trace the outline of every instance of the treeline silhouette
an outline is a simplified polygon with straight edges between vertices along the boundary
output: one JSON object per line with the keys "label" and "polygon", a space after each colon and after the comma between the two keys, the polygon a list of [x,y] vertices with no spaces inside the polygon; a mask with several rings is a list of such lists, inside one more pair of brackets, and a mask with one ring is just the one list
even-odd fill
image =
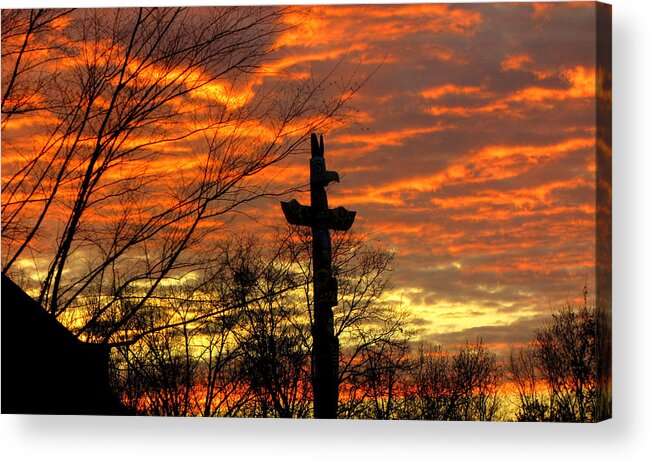
{"label": "treeline silhouette", "polygon": [[[311,271],[309,235],[292,230],[286,235],[279,235],[277,248],[271,253],[255,238],[240,238],[223,246],[220,263],[201,279],[168,286],[167,291],[122,330],[113,354],[113,385],[132,412],[147,415],[311,418],[312,414],[311,360]],[[339,418],[384,419],[451,420],[592,421],[595,397],[594,312],[586,303],[579,307],[568,304],[532,333],[532,343],[513,351],[508,361],[501,361],[478,339],[452,349],[417,342],[408,314],[385,298],[394,257],[390,252],[369,246],[364,239],[347,233],[334,236],[335,266],[340,282],[340,303],[336,310],[335,329],[341,345]],[[102,323],[97,323],[93,331],[102,339]],[[121,309],[130,309],[127,298]]]}

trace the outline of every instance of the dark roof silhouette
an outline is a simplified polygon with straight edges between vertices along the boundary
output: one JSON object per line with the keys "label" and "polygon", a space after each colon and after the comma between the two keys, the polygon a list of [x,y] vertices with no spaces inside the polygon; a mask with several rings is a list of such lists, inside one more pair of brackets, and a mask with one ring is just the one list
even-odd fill
{"label": "dark roof silhouette", "polygon": [[78,340],[75,336],[6,276],[2,273],[1,294],[1,313],[2,317],[1,342],[1,367],[2,373],[1,412],[12,414],[75,414],[98,415],[128,415],[127,411],[110,389],[108,371],[109,349],[107,345],[85,343]]}

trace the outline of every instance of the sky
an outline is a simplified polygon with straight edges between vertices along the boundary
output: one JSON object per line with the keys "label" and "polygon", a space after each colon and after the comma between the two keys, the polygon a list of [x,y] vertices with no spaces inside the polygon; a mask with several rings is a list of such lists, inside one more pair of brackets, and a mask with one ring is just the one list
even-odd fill
{"label": "sky", "polygon": [[[457,346],[480,337],[502,354],[532,338],[534,328],[566,302],[583,303],[583,287],[594,293],[595,214],[595,60],[594,11],[592,3],[518,4],[315,6],[296,20],[296,28],[282,38],[282,55],[294,73],[320,76],[332,70],[343,79],[353,73],[371,76],[351,102],[358,112],[356,121],[324,135],[327,166],[339,172],[343,180],[329,188],[330,207],[341,205],[358,212],[354,228],[397,252],[397,265],[389,298],[400,302],[411,311],[422,340]],[[288,183],[307,180],[307,169],[288,168],[284,177]],[[263,212],[278,220],[278,211],[270,207],[250,213],[258,218]],[[292,167],[308,161],[293,158]]]}
{"label": "sky", "polygon": [[[567,301],[582,303],[584,285],[594,292],[595,250],[595,16],[594,3],[568,3],[420,4],[305,7],[283,17],[287,29],[275,38],[275,49],[264,73],[238,87],[236,97],[230,96],[227,104],[244,105],[269,82],[330,78],[334,85],[354,79],[365,82],[349,103],[353,115],[324,133],[327,166],[341,175],[341,183],[329,186],[330,207],[343,206],[358,213],[353,230],[367,235],[372,242],[396,252],[396,268],[387,297],[409,310],[422,340],[453,346],[482,337],[484,344],[503,354],[532,338],[534,328]],[[308,157],[293,156],[266,172],[278,188],[292,188],[308,182]],[[277,198],[247,205],[247,231],[266,230],[284,220]],[[15,137],[11,147],[4,137],[3,167],[11,161],[11,148],[29,149],[32,139]],[[221,98],[224,89],[210,89],[198,98]],[[185,155],[183,149],[169,152],[174,166]],[[160,162],[160,169],[170,169],[170,158]],[[298,195],[304,204],[309,202],[308,195]]]}

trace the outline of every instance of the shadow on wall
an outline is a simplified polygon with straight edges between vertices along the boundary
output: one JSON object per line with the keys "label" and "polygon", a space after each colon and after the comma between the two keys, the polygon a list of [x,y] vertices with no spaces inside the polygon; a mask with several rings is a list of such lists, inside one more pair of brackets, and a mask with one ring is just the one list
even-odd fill
{"label": "shadow on wall", "polygon": [[6,414],[70,414],[93,415],[129,415],[110,388],[108,373],[109,349],[107,345],[83,343],[2,273],[1,294],[1,368],[2,374],[1,413]]}

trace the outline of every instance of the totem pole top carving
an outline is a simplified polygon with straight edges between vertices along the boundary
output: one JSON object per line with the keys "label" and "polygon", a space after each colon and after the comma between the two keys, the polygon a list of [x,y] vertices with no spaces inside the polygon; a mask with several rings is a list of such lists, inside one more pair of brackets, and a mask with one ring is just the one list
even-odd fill
{"label": "totem pole top carving", "polygon": [[323,198],[315,197],[315,193],[320,193],[319,188],[323,188],[333,182],[339,182],[339,176],[337,172],[327,170],[324,155],[324,145],[322,136],[318,140],[316,135],[312,134],[311,138],[312,156],[310,160],[310,182],[312,194],[312,206],[304,206],[294,199],[288,202],[280,202],[283,212],[288,222],[294,225],[314,227],[317,216],[313,208],[325,213],[325,227],[332,230],[345,231],[350,229],[355,219],[356,212],[348,210],[341,206],[331,209],[327,208],[327,198],[324,191]]}

